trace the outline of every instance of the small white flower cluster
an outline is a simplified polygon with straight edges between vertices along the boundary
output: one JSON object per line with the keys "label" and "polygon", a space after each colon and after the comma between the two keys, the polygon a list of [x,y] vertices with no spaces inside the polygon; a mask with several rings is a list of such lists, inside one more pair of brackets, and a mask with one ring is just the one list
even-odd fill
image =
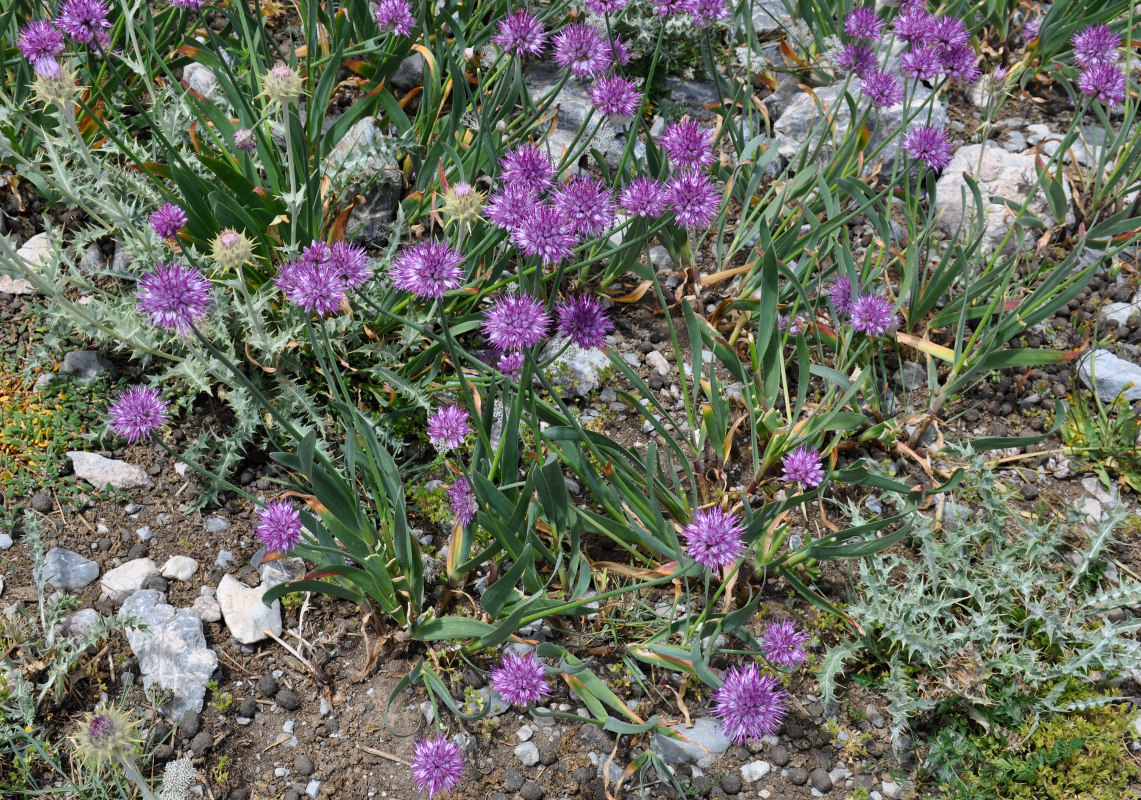
{"label": "small white flower cluster", "polygon": [[159,800],[187,800],[189,787],[198,779],[198,772],[193,766],[190,759],[185,757],[167,763],[164,770],[162,788],[158,796]]}

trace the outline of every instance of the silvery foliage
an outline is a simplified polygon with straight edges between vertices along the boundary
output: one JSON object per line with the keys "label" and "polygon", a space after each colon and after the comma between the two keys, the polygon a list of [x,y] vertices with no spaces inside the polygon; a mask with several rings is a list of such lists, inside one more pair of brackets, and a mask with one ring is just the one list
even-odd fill
{"label": "silvery foliage", "polygon": [[189,788],[198,778],[197,770],[193,766],[189,758],[184,757],[179,759],[168,762],[164,769],[162,787],[158,795],[158,800],[185,800],[190,797]]}

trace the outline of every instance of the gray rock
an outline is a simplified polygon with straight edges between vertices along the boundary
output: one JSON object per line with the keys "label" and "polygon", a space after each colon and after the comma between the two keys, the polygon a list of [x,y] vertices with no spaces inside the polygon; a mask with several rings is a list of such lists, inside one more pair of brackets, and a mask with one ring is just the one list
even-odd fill
{"label": "gray rock", "polygon": [[753,26],[757,36],[762,37],[782,30],[789,18],[787,9],[784,0],[753,0],[751,5]]}
{"label": "gray rock", "polygon": [[72,351],[66,354],[58,371],[61,374],[72,375],[81,384],[89,384],[105,373],[111,365],[99,356],[98,352],[84,350],[80,351]]}
{"label": "gray rock", "polygon": [[528,741],[517,745],[514,749],[514,754],[524,766],[528,767],[535,766],[539,761],[539,752],[537,746],[534,742]]}
{"label": "gray rock", "polygon": [[130,464],[122,461],[109,459],[97,454],[78,451],[67,451],[66,455],[71,459],[75,475],[100,490],[109,484],[116,489],[125,490],[137,488],[151,488],[154,484],[141,466]]}
{"label": "gray rock", "polygon": [[199,596],[195,600],[190,608],[203,622],[218,622],[221,618],[221,610],[217,601],[214,596]]}
{"label": "gray rock", "polygon": [[758,760],[743,765],[740,770],[741,774],[741,779],[748,783],[751,783],[760,780],[770,773],[772,766],[768,761]]}
{"label": "gray rock", "polygon": [[302,578],[306,573],[306,567],[303,559],[296,557],[286,557],[259,564],[258,571],[263,584],[267,589],[289,581]]}
{"label": "gray rock", "polygon": [[90,608],[82,608],[68,613],[62,618],[57,628],[58,635],[69,638],[86,635],[102,618],[98,612]]}
{"label": "gray rock", "polygon": [[[601,387],[604,372],[613,366],[605,351],[598,348],[583,349],[572,343],[547,368],[547,375],[552,384],[563,389],[563,397],[585,396]],[[553,339],[544,349],[542,358],[548,358],[562,347],[562,339]]]}
{"label": "gray rock", "polygon": [[669,377],[671,370],[671,366],[664,356],[658,351],[654,350],[646,354],[645,361],[646,365],[655,371],[655,373],[663,377]]}
{"label": "gray rock", "polygon": [[157,566],[151,558],[136,558],[106,572],[101,581],[101,588],[103,593],[115,602],[121,602],[137,592],[149,578],[161,575]]}
{"label": "gray rock", "polygon": [[173,693],[173,698],[159,710],[169,719],[176,721],[189,712],[198,713],[202,709],[207,683],[217,666],[217,655],[207,645],[203,632],[201,619],[189,609],[176,609],[164,601],[161,594],[153,590],[140,590],[123,603],[122,612],[143,620],[147,630],[131,630],[127,632],[128,641],[138,661],[145,689],[156,685]]}
{"label": "gray rock", "polygon": [[192,577],[197,570],[199,565],[195,559],[182,555],[177,555],[169,558],[163,566],[161,572],[162,577],[181,581],[185,581]]}
{"label": "gray rock", "polygon": [[307,776],[312,775],[315,770],[315,765],[313,761],[309,756],[304,755],[300,755],[295,758],[294,765],[294,770],[303,776]]}
{"label": "gray rock", "polygon": [[789,769],[788,774],[788,779],[793,785],[802,786],[808,782],[809,776],[807,771],[803,768],[798,768]]}
{"label": "gray rock", "polygon": [[668,76],[664,86],[666,95],[673,102],[681,104],[688,115],[698,118],[711,118],[713,114],[708,107],[720,104],[722,100],[715,83],[711,81],[705,81],[683,80],[675,76]]}
{"label": "gray rock", "polygon": [[423,84],[423,71],[424,63],[423,58],[418,52],[404,59],[390,79],[393,86],[403,91],[407,91]]}
{"label": "gray rock", "polygon": [[1129,303],[1118,302],[1110,303],[1103,307],[1100,311],[1101,316],[1106,319],[1119,325],[1127,324],[1130,318],[1136,315],[1141,315],[1141,293],[1137,293]]}
{"label": "gray rock", "polygon": [[217,88],[218,83],[214,73],[210,68],[196,62],[192,62],[183,69],[183,80],[189,88],[206,97],[211,97]]}
{"label": "gray rock", "polygon": [[828,771],[821,768],[817,768],[810,773],[809,779],[812,784],[813,788],[822,793],[828,793],[833,787],[833,781]]}
{"label": "gray rock", "polygon": [[912,362],[902,362],[897,378],[900,384],[906,391],[913,391],[922,387],[926,384],[927,376],[926,370],[919,364]]}
{"label": "gray rock", "polygon": [[52,246],[47,233],[39,233],[28,239],[17,251],[17,255],[25,261],[31,268],[45,267],[52,261]]}
{"label": "gray rock", "polygon": [[1104,349],[1098,349],[1082,357],[1078,363],[1078,373],[1083,385],[1093,390],[1095,382],[1098,396],[1104,401],[1111,401],[1121,394],[1130,402],[1141,399],[1141,366],[1123,359]]}
{"label": "gray rock", "polygon": [[268,638],[267,629],[277,636],[281,633],[282,627],[280,603],[276,600],[268,607],[262,601],[262,596],[268,587],[262,586],[252,588],[245,586],[228,573],[222,579],[217,590],[217,601],[226,624],[233,636],[243,644],[252,644]]}
{"label": "gray rock", "polygon": [[905,793],[905,788],[889,780],[883,780],[881,787],[882,795],[892,800],[901,800]]}
{"label": "gray rock", "polygon": [[227,521],[219,517],[211,516],[205,520],[204,526],[207,532],[211,534],[220,534],[226,531],[230,526]]}
{"label": "gray rock", "polygon": [[43,573],[44,579],[54,587],[63,590],[74,590],[84,588],[90,584],[99,576],[100,568],[98,564],[73,551],[58,547],[53,547],[46,553]]}
{"label": "gray rock", "polygon": [[399,179],[400,171],[387,140],[376,124],[375,118],[369,117],[361,120],[351,127],[333,149],[326,160],[326,175],[334,180],[351,184],[347,190],[347,195],[362,194],[365,201],[353,207],[347,226],[346,238],[355,240],[357,244],[375,247],[386,243],[391,233],[392,223],[401,192]]}
{"label": "gray rock", "polygon": [[674,262],[667,249],[659,244],[650,249],[649,255],[651,264],[656,271],[671,270],[675,268]]}
{"label": "gray rock", "polygon": [[310,798],[314,800],[317,798],[320,792],[321,781],[314,779],[308,782],[304,793]]}
{"label": "gray rock", "polygon": [[508,711],[510,706],[499,693],[492,690],[488,687],[482,687],[474,691],[475,704],[479,704],[473,709],[477,711],[487,702],[491,702],[491,707],[490,716],[499,716]]}
{"label": "gray rock", "polygon": [[5,551],[11,548],[14,542],[10,534],[6,533],[0,533],[0,551]]}
{"label": "gray rock", "polygon": [[[572,79],[565,82],[551,106],[551,110],[558,106],[558,127],[573,134],[580,129],[592,107],[589,89],[577,80]],[[539,63],[527,67],[524,71],[524,82],[534,102],[538,103],[542,97],[552,92],[561,79],[563,71],[552,63]]]}
{"label": "gray rock", "polygon": [[153,530],[148,526],[142,526],[136,530],[136,535],[140,542],[146,542],[153,538]]}
{"label": "gray rock", "polygon": [[721,731],[717,721],[709,717],[702,717],[694,721],[693,728],[687,728],[682,724],[675,725],[670,728],[689,741],[680,741],[658,734],[654,735],[651,746],[667,763],[695,763],[699,766],[706,767],[711,766],[717,756],[723,754],[730,747],[730,741]]}

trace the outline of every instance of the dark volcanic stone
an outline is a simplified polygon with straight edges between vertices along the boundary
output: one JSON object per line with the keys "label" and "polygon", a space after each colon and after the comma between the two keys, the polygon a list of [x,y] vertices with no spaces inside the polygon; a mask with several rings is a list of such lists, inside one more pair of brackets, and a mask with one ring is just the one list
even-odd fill
{"label": "dark volcanic stone", "polygon": [[184,717],[179,726],[179,735],[185,739],[192,739],[201,729],[201,716],[195,713],[190,713]]}
{"label": "dark volcanic stone", "polygon": [[504,772],[502,777],[504,790],[510,793],[514,793],[520,791],[524,783],[524,779],[520,771],[516,769],[509,769]]}
{"label": "dark volcanic stone", "polygon": [[777,767],[784,767],[788,765],[790,758],[788,751],[784,746],[779,745],[772,748],[768,755],[769,761]]}
{"label": "dark volcanic stone", "polygon": [[572,780],[576,783],[582,785],[590,782],[594,774],[591,770],[585,767],[579,767],[574,770],[571,776]]}
{"label": "dark volcanic stone", "polygon": [[736,774],[729,774],[721,781],[720,786],[725,793],[732,795],[738,794],[741,790],[742,786],[741,780]]}
{"label": "dark volcanic stone", "polygon": [[190,749],[196,755],[200,755],[209,750],[212,745],[212,739],[210,735],[207,731],[201,731],[191,740]]}
{"label": "dark volcanic stone", "polygon": [[304,755],[300,755],[295,758],[294,765],[294,770],[303,776],[307,776],[312,775],[315,770],[315,766],[313,760],[308,756]]}
{"label": "dark volcanic stone", "polygon": [[273,697],[277,691],[277,684],[276,680],[272,674],[265,674],[259,678],[257,685],[258,690],[261,695],[266,698]]}
{"label": "dark volcanic stone", "polygon": [[833,787],[833,782],[829,774],[825,769],[817,768],[810,775],[811,782],[814,788],[823,793],[829,792]]}
{"label": "dark volcanic stone", "polygon": [[533,781],[527,781],[523,786],[519,793],[523,800],[542,800],[544,793],[537,783]]}
{"label": "dark volcanic stone", "polygon": [[789,781],[794,785],[799,786],[805,785],[808,781],[808,772],[802,768],[794,768],[789,770],[788,777]]}
{"label": "dark volcanic stone", "polygon": [[245,697],[242,701],[239,707],[238,714],[243,717],[249,718],[253,718],[256,714],[258,710],[258,704],[254,697]]}
{"label": "dark volcanic stone", "polygon": [[287,688],[282,688],[276,693],[275,700],[278,706],[287,711],[293,711],[299,708],[299,701],[295,693],[291,690]]}

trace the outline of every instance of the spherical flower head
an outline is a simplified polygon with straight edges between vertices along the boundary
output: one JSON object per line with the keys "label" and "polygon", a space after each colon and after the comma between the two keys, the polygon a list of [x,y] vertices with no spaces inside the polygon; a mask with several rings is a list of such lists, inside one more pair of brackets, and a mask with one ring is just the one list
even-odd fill
{"label": "spherical flower head", "polygon": [[589,349],[603,347],[606,335],[614,327],[601,303],[594,297],[583,295],[556,304],[557,328],[558,333],[580,348]]}
{"label": "spherical flower head", "polygon": [[613,62],[612,48],[607,46],[606,37],[592,26],[585,23],[573,23],[566,26],[555,35],[553,42],[554,60],[560,67],[569,68],[574,75],[580,78],[604,72]]}
{"label": "spherical flower head", "polygon": [[212,284],[194,267],[178,262],[159,262],[153,271],[143,275],[138,282],[137,302],[140,309],[150,317],[153,324],[184,336],[190,333],[192,325],[204,319],[211,305],[210,291]]}
{"label": "spherical flower head", "polygon": [[674,16],[691,13],[695,4],[695,0],[652,0],[659,17]]}
{"label": "spherical flower head", "polygon": [[151,387],[136,386],[121,391],[108,408],[109,423],[112,431],[118,436],[133,444],[146,438],[155,430],[166,424],[168,403],[163,401],[159,391]]}
{"label": "spherical flower head", "polygon": [[1121,46],[1123,40],[1104,22],[1086,27],[1072,37],[1074,61],[1078,66],[1086,68],[1103,64],[1114,64],[1118,59],[1118,50]]}
{"label": "spherical flower head", "polygon": [[725,674],[722,686],[713,693],[713,714],[719,718],[721,730],[725,736],[736,744],[743,744],[749,739],[760,739],[765,736],[775,734],[785,716],[787,693],[775,677],[760,672],[754,663],[740,667],[731,667]]}
{"label": "spherical flower head", "polygon": [[868,335],[881,335],[893,327],[896,321],[891,302],[884,298],[871,294],[860,295],[852,304],[851,311],[851,325],[854,330],[862,332]]}
{"label": "spherical flower head", "polygon": [[334,313],[339,310],[345,297],[345,284],[335,268],[329,260],[317,261],[303,257],[279,266],[277,275],[274,280],[274,285],[285,294],[286,298],[309,313],[315,313],[321,316]]}
{"label": "spherical flower head", "polygon": [[951,16],[939,16],[932,19],[928,41],[943,49],[948,50],[967,46],[970,37],[965,25],[959,18]]}
{"label": "spherical flower head", "polygon": [[444,194],[444,204],[441,211],[447,223],[454,221],[470,229],[473,224],[479,219],[486,198],[484,194],[464,181],[448,187]]}
{"label": "spherical flower head", "polygon": [[110,27],[108,16],[109,10],[104,0],[65,0],[61,6],[55,24],[74,41],[89,45],[98,38],[102,41],[106,29]]}
{"label": "spherical flower head", "polygon": [[670,160],[677,169],[697,169],[711,165],[715,160],[709,131],[701,127],[696,120],[691,119],[673,123],[667,126],[657,142],[666,152]]}
{"label": "spherical flower head", "polygon": [[666,186],[646,176],[641,176],[636,178],[624,187],[620,195],[620,202],[625,211],[632,216],[651,218],[657,218],[666,212],[669,202]]}
{"label": "spherical flower head", "polygon": [[518,8],[498,23],[498,33],[492,40],[504,50],[517,56],[522,56],[528,54],[538,56],[544,48],[548,34],[543,24],[535,17],[524,10]]}
{"label": "spherical flower head", "polygon": [[1115,64],[1094,64],[1079,75],[1078,86],[1085,95],[1098,99],[1108,107],[1112,108],[1125,99],[1126,93],[1126,74]]}
{"label": "spherical flower head", "polygon": [[543,340],[547,335],[550,322],[545,308],[537,298],[525,293],[505,295],[497,300],[491,308],[486,312],[483,327],[484,334],[494,347],[501,350],[521,350],[532,346]]}
{"label": "spherical flower head", "polygon": [[991,75],[991,81],[998,85],[1002,85],[1006,80],[1008,73],[1005,67],[999,66],[994,69]]}
{"label": "spherical flower head", "polygon": [[524,187],[534,194],[540,194],[550,186],[555,176],[555,167],[547,156],[532,143],[525,143],[505,153],[500,162],[500,182],[505,185],[512,184]]}
{"label": "spherical flower head", "polygon": [[469,482],[462,476],[458,476],[447,493],[452,513],[461,526],[466,527],[472,523],[478,510],[478,504]]}
{"label": "spherical flower head", "polygon": [[59,70],[57,59],[64,51],[64,42],[63,33],[44,20],[37,20],[28,23],[20,31],[18,42],[19,48],[24,57],[32,66],[35,72],[50,76],[58,74]]}
{"label": "spherical flower head", "polygon": [[242,233],[231,229],[224,229],[211,241],[211,257],[223,270],[236,270],[243,265],[251,261],[253,256],[253,242]]}
{"label": "spherical flower head", "polygon": [[529,217],[531,208],[536,204],[536,193],[522,182],[505,184],[489,196],[485,212],[487,219],[496,227],[509,231],[517,230]]}
{"label": "spherical flower head", "polygon": [[473,432],[468,411],[459,405],[440,406],[427,420],[427,433],[432,444],[440,451],[447,451],[460,447],[464,442],[465,437]]}
{"label": "spherical flower head", "polygon": [[585,5],[591,13],[600,16],[616,13],[627,5],[628,0],[585,0]]}
{"label": "spherical flower head", "polygon": [[944,74],[949,78],[964,83],[974,83],[981,75],[981,70],[977,63],[978,57],[974,50],[967,44],[956,48],[944,49],[942,53]]}
{"label": "spherical flower head", "polygon": [[935,24],[934,19],[931,15],[921,8],[916,8],[903,11],[894,22],[894,33],[897,38],[911,45],[919,45],[933,42],[933,36]]}
{"label": "spherical flower head", "polygon": [[631,60],[631,54],[629,48],[620,37],[614,36],[610,41],[610,50],[612,62],[625,67]]}
{"label": "spherical flower head", "polygon": [[515,381],[518,381],[520,377],[524,359],[522,351],[516,350],[501,353],[497,361],[497,368],[505,375]]}
{"label": "spherical flower head", "polygon": [[711,573],[736,562],[745,551],[745,545],[741,538],[745,530],[743,522],[735,515],[726,513],[718,507],[707,509],[700,509],[695,512],[691,523],[685,526],[682,531],[689,555]]}
{"label": "spherical flower head", "polygon": [[615,208],[613,192],[600,181],[586,174],[581,174],[571,178],[569,182],[556,192],[554,198],[554,206],[573,232],[585,237],[598,237],[612,226],[615,216]]}
{"label": "spherical flower head", "polygon": [[93,713],[86,714],[79,726],[73,741],[75,752],[79,759],[93,766],[97,767],[121,758],[125,759],[133,757],[140,740],[136,733],[137,721],[133,719],[130,713],[115,706],[100,703]]}
{"label": "spherical flower head", "polygon": [[709,27],[717,23],[726,21],[731,18],[733,13],[726,0],[693,0],[689,12],[693,18],[695,27],[702,29]]}
{"label": "spherical flower head", "polygon": [[375,18],[381,31],[385,33],[394,33],[401,36],[408,36],[415,22],[408,0],[379,0],[376,10]]}
{"label": "spherical flower head", "polygon": [[150,224],[153,231],[161,238],[167,239],[176,237],[180,228],[187,224],[188,217],[185,211],[177,205],[172,203],[166,203],[150,216]]}
{"label": "spherical flower head", "polygon": [[935,126],[921,125],[911,129],[903,138],[902,146],[907,155],[933,169],[942,169],[950,163],[953,153],[953,147],[944,130]]}
{"label": "spherical flower head", "polygon": [[790,316],[782,313],[778,315],[778,328],[783,333],[787,333],[792,336],[800,335],[804,329],[803,321],[799,315],[795,316]]}
{"label": "spherical flower head", "polygon": [[299,512],[290,501],[272,501],[265,508],[257,510],[257,523],[254,529],[258,539],[271,551],[282,553],[291,552],[302,539],[302,525]]}
{"label": "spherical flower head", "polygon": [[255,134],[251,129],[243,128],[235,131],[233,135],[233,139],[235,147],[242,152],[251,153],[256,149],[257,143]]}
{"label": "spherical flower head", "polygon": [[609,75],[596,81],[590,92],[592,102],[599,112],[607,116],[612,124],[621,125],[632,119],[640,110],[643,94],[638,91],[636,82],[618,75]]}
{"label": "spherical flower head", "polygon": [[493,690],[499,693],[504,700],[512,704],[525,707],[552,693],[545,680],[546,674],[544,666],[532,651],[524,655],[505,655],[499,667],[492,668],[490,675],[490,683]]}
{"label": "spherical flower head", "polygon": [[394,261],[390,274],[394,286],[424,299],[435,299],[443,296],[445,292],[458,288],[463,278],[463,256],[451,249],[447,243],[439,240],[424,240],[403,250]]}
{"label": "spherical flower head", "polygon": [[1029,44],[1038,38],[1041,22],[1040,18],[1030,18],[1024,25],[1022,31],[1022,36],[1025,43]]}
{"label": "spherical flower head", "polygon": [[37,70],[31,85],[32,90],[37,100],[46,107],[54,104],[63,109],[69,108],[75,104],[83,92],[83,88],[76,83],[76,72],[64,66],[57,64],[55,69],[45,71]]}
{"label": "spherical flower head", "polygon": [[852,287],[850,279],[846,277],[839,277],[833,280],[829,292],[829,298],[838,315],[842,317],[850,314],[852,298]]}
{"label": "spherical flower head", "polygon": [[338,275],[347,291],[358,289],[366,283],[373,275],[372,263],[363,247],[342,241],[336,243],[329,247],[329,262]]}
{"label": "spherical flower head", "polygon": [[286,64],[277,64],[265,73],[262,80],[262,94],[270,104],[279,103],[284,106],[297,100],[303,92],[304,85],[301,76],[294,70]]}
{"label": "spherical flower head", "polygon": [[546,203],[530,207],[529,212],[512,231],[511,239],[522,252],[529,256],[537,256],[545,264],[556,264],[569,257],[578,243],[578,239],[571,222],[558,208]]}
{"label": "spherical flower head", "polygon": [[678,223],[686,229],[707,227],[716,218],[721,206],[721,191],[708,176],[692,171],[684,171],[671,177],[667,185],[667,194],[668,202]]}
{"label": "spherical flower head", "polygon": [[904,87],[898,76],[892,73],[879,71],[872,71],[861,78],[857,85],[860,91],[868,96],[873,106],[877,108],[887,108],[898,104],[902,101],[904,94]]}
{"label": "spherical flower head", "polygon": [[900,72],[905,75],[916,79],[926,81],[935,79],[943,70],[943,59],[939,50],[931,46],[921,46],[909,50],[900,56]]}
{"label": "spherical flower head", "polygon": [[424,739],[415,744],[413,757],[410,764],[412,777],[421,791],[427,791],[430,799],[437,793],[449,791],[462,779],[464,768],[462,753],[458,745],[444,737],[432,739]]}
{"label": "spherical flower head", "polygon": [[823,481],[824,475],[823,461],[818,451],[801,444],[782,457],[783,480],[789,483],[798,483],[807,490],[816,487]]}
{"label": "spherical flower head", "polygon": [[794,621],[786,620],[770,623],[761,638],[760,642],[763,655],[772,664],[782,669],[790,670],[807,661],[805,646],[811,638],[800,629]]}
{"label": "spherical flower head", "polygon": [[850,43],[841,48],[835,58],[835,65],[839,70],[853,73],[856,77],[861,77],[876,69],[876,59],[874,51],[868,46],[864,44]]}
{"label": "spherical flower head", "polygon": [[884,21],[879,17],[874,8],[866,7],[854,9],[845,16],[844,23],[844,30],[847,35],[859,40],[876,41],[881,37],[884,27]]}

